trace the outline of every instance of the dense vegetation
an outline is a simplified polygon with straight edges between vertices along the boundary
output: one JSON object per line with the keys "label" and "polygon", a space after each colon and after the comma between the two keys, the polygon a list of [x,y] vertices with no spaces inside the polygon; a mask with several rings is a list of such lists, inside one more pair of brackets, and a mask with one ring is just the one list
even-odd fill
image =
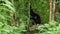
{"label": "dense vegetation", "polygon": [[[56,21],[51,21],[51,22],[49,22],[49,4],[47,0],[0,0],[0,34],[60,34],[60,25],[59,22],[60,22],[60,13],[56,13],[56,15],[55,15],[57,19],[56,19]],[[29,27],[29,28],[31,31],[26,30],[26,28],[29,25],[29,21],[30,21],[30,14],[29,13],[30,13],[29,3],[32,7],[34,11],[36,14],[39,14],[39,16],[41,16],[41,21],[42,21],[42,24],[39,25],[37,28],[35,28],[35,24],[32,29],[32,27]],[[35,29],[37,29],[35,30]],[[32,30],[33,30],[33,31]]]}

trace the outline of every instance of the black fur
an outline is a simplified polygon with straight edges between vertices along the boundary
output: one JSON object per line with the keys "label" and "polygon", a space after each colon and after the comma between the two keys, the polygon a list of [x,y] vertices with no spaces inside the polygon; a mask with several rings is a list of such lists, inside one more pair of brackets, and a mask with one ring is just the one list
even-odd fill
{"label": "black fur", "polygon": [[34,24],[41,24],[41,19],[39,15],[35,13],[34,12],[31,6],[30,7],[30,19],[34,21],[34,22],[31,23]]}

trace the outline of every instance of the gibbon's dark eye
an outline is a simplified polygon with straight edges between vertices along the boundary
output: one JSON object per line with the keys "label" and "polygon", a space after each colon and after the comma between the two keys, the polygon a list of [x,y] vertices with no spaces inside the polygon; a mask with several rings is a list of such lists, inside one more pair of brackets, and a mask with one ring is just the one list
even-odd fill
{"label": "gibbon's dark eye", "polygon": [[30,7],[30,21],[33,25],[36,24],[41,24],[41,19],[39,15],[34,12],[31,6]]}

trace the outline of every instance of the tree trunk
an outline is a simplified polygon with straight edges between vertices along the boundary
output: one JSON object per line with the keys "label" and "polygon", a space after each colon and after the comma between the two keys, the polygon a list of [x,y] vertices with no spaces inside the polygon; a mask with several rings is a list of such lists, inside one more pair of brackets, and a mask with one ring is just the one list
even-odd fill
{"label": "tree trunk", "polygon": [[50,0],[50,16],[49,21],[50,21],[54,20],[55,8],[55,0]]}
{"label": "tree trunk", "polygon": [[[16,12],[15,11],[13,12],[12,10],[11,17],[11,25],[14,26],[12,25],[17,26],[16,21]],[[11,1],[14,5],[14,0],[12,0]],[[13,5],[13,7],[14,7],[14,6]]]}

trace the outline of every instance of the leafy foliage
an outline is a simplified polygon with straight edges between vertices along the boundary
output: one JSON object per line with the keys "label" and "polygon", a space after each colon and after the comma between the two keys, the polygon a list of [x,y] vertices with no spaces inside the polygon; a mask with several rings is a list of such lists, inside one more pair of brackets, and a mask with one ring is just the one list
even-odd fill
{"label": "leafy foliage", "polygon": [[56,17],[56,21],[60,23],[60,13],[56,13],[55,15]]}
{"label": "leafy foliage", "polygon": [[[10,0],[0,0],[0,34],[60,34],[60,24],[54,21],[48,23],[49,19],[49,13],[48,0],[30,0],[31,5],[34,11],[38,14],[39,14],[40,17],[41,15],[41,19],[43,20],[41,20],[43,24],[41,24],[36,28],[37,29],[31,32],[27,31],[26,28],[26,27],[29,23],[29,12],[30,14],[29,9],[29,3],[28,2],[30,1],[26,0],[12,0],[14,1]],[[13,25],[12,18],[12,17],[15,13],[15,16],[16,20],[15,21],[17,26],[11,26],[11,22]],[[59,16],[60,15],[57,15],[58,19],[60,19]],[[34,24],[33,26],[35,27]],[[44,24],[45,23],[47,24]],[[31,28],[30,27],[30,29],[31,29]],[[33,29],[34,29],[34,28],[33,27]]]}

